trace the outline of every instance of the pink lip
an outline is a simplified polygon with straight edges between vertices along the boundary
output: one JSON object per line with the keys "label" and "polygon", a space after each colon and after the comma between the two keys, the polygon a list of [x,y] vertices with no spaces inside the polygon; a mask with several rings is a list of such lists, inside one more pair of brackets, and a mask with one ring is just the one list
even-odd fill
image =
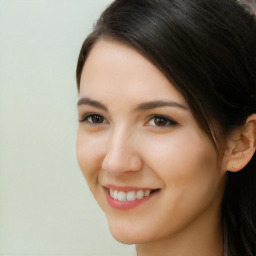
{"label": "pink lip", "polygon": [[[108,204],[112,207],[118,209],[123,210],[127,210],[132,209],[148,201],[149,200],[159,192],[157,191],[155,192],[146,197],[144,197],[141,199],[136,199],[132,201],[124,201],[126,202],[119,201],[111,197],[109,193],[109,189],[107,188],[105,188],[105,192]],[[142,189],[140,188],[124,187],[120,187],[112,186],[110,187],[119,191],[125,191],[123,192],[130,191],[137,191]],[[145,189],[143,188],[143,190],[147,190]]]}

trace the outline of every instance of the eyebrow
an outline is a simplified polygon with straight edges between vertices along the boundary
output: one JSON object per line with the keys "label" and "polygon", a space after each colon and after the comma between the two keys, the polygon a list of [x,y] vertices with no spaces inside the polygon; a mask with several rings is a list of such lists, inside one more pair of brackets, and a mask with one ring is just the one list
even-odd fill
{"label": "eyebrow", "polygon": [[155,101],[151,101],[139,104],[136,108],[135,110],[137,111],[141,111],[148,110],[161,107],[175,107],[180,108],[186,110],[187,110],[187,108],[181,104],[174,101],[169,101],[157,100]]}
{"label": "eyebrow", "polygon": [[77,106],[84,105],[89,105],[103,110],[108,111],[107,107],[103,104],[97,101],[93,100],[90,98],[82,98],[78,100]]}
{"label": "eyebrow", "polygon": [[[138,105],[134,110],[139,112],[148,110],[161,107],[173,107],[180,108],[186,110],[187,110],[187,108],[181,104],[174,101],[154,100],[156,101],[151,101],[142,103]],[[107,106],[95,100],[85,97],[87,98],[83,98],[79,99],[77,104],[78,106],[83,105],[89,105],[103,110],[108,111],[108,110]]]}

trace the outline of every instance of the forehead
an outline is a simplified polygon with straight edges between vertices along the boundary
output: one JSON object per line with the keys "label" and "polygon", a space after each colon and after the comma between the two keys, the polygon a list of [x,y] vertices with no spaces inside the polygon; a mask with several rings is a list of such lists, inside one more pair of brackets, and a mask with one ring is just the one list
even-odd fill
{"label": "forehead", "polygon": [[89,97],[94,96],[100,97],[104,96],[105,98],[109,95],[113,95],[125,97],[138,95],[146,100],[150,100],[160,98],[170,99],[174,98],[182,104],[187,105],[185,100],[182,96],[173,86],[160,70],[155,67],[150,61],[134,49],[116,41],[112,41],[103,39],[97,42],[92,49],[84,65],[81,78],[80,92],[80,96],[84,97],[87,96]]}

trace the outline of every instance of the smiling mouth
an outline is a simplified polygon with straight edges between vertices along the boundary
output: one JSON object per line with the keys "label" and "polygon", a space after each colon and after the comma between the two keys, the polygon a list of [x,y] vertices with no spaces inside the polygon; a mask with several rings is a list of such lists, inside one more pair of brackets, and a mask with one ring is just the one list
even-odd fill
{"label": "smiling mouth", "polygon": [[125,191],[120,191],[113,189],[109,189],[109,191],[108,192],[111,197],[112,198],[118,201],[123,202],[129,201],[140,200],[151,195],[152,194],[157,191],[159,191],[159,189],[154,189],[150,190],[150,189],[145,190],[129,191],[123,192]]}

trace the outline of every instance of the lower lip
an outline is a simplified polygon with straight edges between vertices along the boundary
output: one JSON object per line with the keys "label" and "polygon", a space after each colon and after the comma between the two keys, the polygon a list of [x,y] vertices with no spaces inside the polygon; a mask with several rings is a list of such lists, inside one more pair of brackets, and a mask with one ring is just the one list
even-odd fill
{"label": "lower lip", "polygon": [[144,197],[141,199],[136,199],[132,201],[128,201],[122,202],[124,201],[119,201],[111,197],[109,193],[109,189],[105,189],[106,197],[107,197],[107,201],[111,207],[122,210],[126,210],[134,208],[146,202],[150,199],[156,194],[159,192],[157,191],[153,193],[148,196]]}

